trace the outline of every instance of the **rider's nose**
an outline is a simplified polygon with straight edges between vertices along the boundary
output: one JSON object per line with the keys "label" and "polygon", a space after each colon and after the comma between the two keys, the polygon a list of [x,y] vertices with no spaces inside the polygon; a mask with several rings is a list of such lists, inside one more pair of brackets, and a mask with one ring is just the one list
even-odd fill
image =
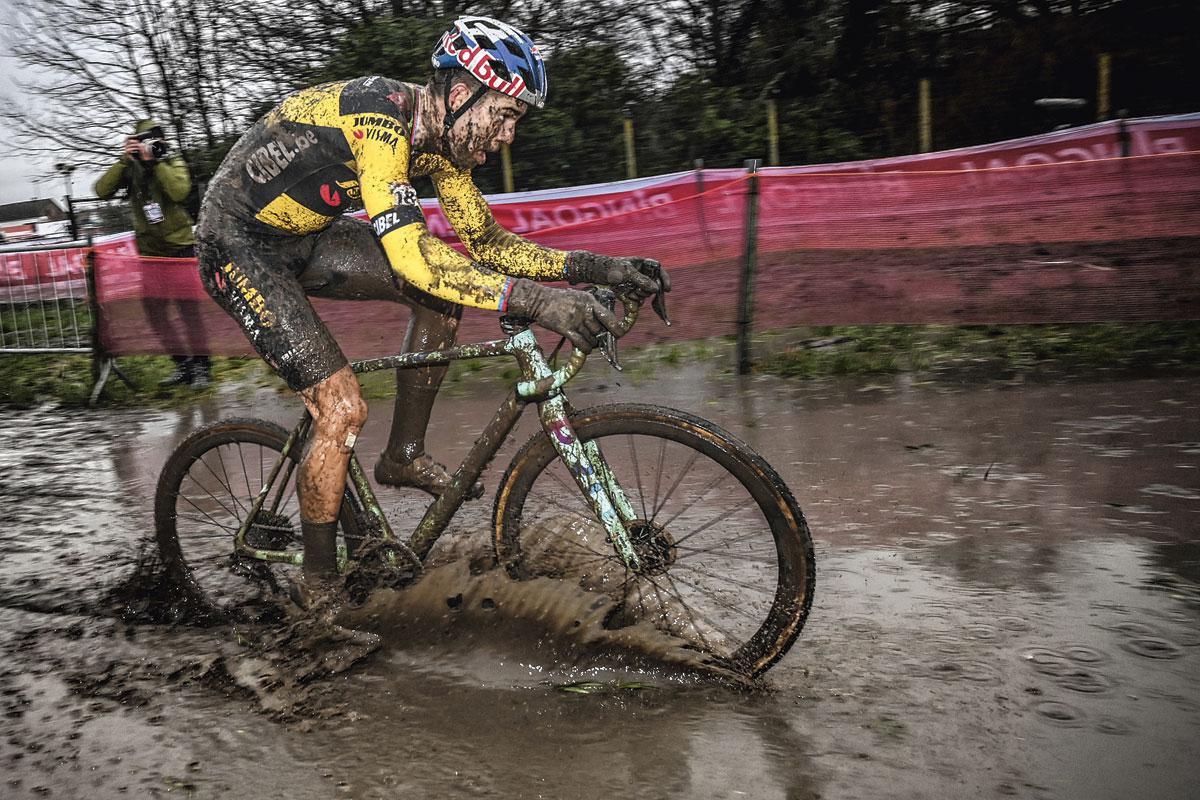
{"label": "rider's nose", "polygon": [[515,139],[515,133],[516,125],[515,121],[506,121],[499,131],[499,140],[503,143],[511,145]]}

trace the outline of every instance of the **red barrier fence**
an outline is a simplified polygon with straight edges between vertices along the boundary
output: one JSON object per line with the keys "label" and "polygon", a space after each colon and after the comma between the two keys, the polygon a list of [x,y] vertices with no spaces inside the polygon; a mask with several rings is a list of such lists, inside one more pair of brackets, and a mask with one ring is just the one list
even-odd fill
{"label": "red barrier fence", "polygon": [[[679,324],[669,330],[649,318],[631,335],[634,341],[691,338],[735,332],[737,290],[746,237],[748,203],[757,202],[756,328],[807,324],[910,322],[1058,322],[1199,319],[1200,306],[1200,114],[1094,125],[1000,144],[918,156],[830,165],[763,169],[752,182],[743,170],[706,170],[600,185],[492,197],[496,219],[511,230],[553,247],[658,257],[673,271],[672,314]],[[204,294],[191,261],[135,258],[128,238],[97,242],[95,268],[101,344],[112,353],[250,352],[243,334]],[[395,351],[403,335],[407,311],[384,303],[316,302],[351,358]],[[0,254],[0,300],[46,276]],[[461,340],[496,338],[495,314],[467,311]],[[449,238],[452,234],[435,202],[424,204],[430,229]]]}

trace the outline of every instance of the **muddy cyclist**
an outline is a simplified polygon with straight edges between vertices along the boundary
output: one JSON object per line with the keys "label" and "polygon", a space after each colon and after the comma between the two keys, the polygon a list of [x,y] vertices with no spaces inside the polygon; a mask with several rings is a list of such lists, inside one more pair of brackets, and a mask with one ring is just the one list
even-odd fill
{"label": "muddy cyclist", "polygon": [[[251,127],[232,148],[210,184],[201,211],[198,233],[200,272],[207,291],[242,327],[256,350],[302,399],[315,419],[298,480],[304,559],[303,600],[328,593],[337,574],[335,536],[350,450],[365,421],[368,409],[346,357],[306,297],[389,300],[406,304],[413,314],[403,341],[404,350],[439,349],[453,344],[463,305],[527,317],[588,351],[618,320],[588,292],[539,285],[538,281],[633,285],[642,298],[670,289],[669,277],[656,260],[547,249],[499,227],[472,179],[471,170],[515,137],[516,125],[530,108],[543,108],[547,95],[546,65],[530,38],[514,27],[487,17],[467,16],[457,19],[434,47],[432,76],[424,86],[373,76],[322,85],[293,93]],[[399,371],[390,439],[374,470],[378,482],[440,493],[449,481],[447,470],[424,451],[425,428],[446,367]],[[429,176],[447,217],[470,255],[464,256],[429,233],[411,179]],[[366,210],[370,223],[343,216],[361,207]]]}

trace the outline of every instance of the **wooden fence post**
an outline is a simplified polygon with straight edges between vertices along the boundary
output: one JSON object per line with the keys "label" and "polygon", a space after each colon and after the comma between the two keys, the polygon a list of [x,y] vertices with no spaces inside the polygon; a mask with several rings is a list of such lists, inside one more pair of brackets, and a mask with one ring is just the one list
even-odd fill
{"label": "wooden fence post", "polygon": [[637,177],[636,155],[635,154],[633,120],[627,116],[624,119],[624,131],[626,158],[627,174],[627,178],[632,179]]}
{"label": "wooden fence post", "polygon": [[932,150],[931,98],[930,80],[924,78],[919,81],[918,91],[919,141],[919,152],[926,153]]}
{"label": "wooden fence post", "polygon": [[745,246],[740,280],[737,325],[737,374],[742,375],[748,374],[751,369],[750,337],[752,332],[753,302],[753,287],[757,255],[757,230],[759,183],[758,170],[762,162],[758,159],[749,159],[745,163],[748,174],[745,239]]}
{"label": "wooden fence post", "polygon": [[1111,113],[1111,53],[1101,53],[1098,57],[1097,94],[1097,121],[1103,121],[1109,118]]}
{"label": "wooden fence post", "polygon": [[768,166],[779,166],[779,143],[776,101],[772,98],[768,98],[766,102],[767,110],[768,146]]}

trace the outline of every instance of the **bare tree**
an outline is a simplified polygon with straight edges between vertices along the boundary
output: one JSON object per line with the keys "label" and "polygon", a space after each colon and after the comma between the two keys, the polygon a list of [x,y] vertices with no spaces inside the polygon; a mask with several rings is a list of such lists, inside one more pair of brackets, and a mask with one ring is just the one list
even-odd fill
{"label": "bare tree", "polygon": [[231,77],[224,70],[219,37],[223,14],[219,0],[32,0],[24,5],[6,38],[12,54],[37,77],[18,83],[20,90],[42,99],[40,107],[25,106],[16,98],[0,98],[0,117],[13,125],[17,140],[9,144],[18,151],[33,155],[69,153],[85,165],[99,165],[112,158],[120,134],[129,132],[135,119],[153,118],[170,125],[183,148],[209,145],[237,128],[237,108],[229,105]]}
{"label": "bare tree", "polygon": [[[19,83],[19,90],[41,101],[33,106],[16,97],[0,97],[0,117],[16,131],[9,148],[27,155],[61,158],[68,153],[79,166],[99,166],[109,161],[135,119],[155,118],[169,124],[184,150],[213,150],[286,93],[306,84],[351,54],[355,64],[371,69],[371,54],[348,53],[356,34],[388,20],[425,20],[429,31],[461,14],[484,14],[505,18],[526,29],[548,52],[587,43],[610,42],[629,52],[646,49],[656,11],[631,0],[502,0],[484,3],[467,0],[249,0],[235,5],[217,0],[27,0],[5,39],[12,54],[37,77]],[[421,40],[401,43],[416,53],[428,53],[434,42]],[[402,78],[420,79],[421,75],[397,75]]]}

